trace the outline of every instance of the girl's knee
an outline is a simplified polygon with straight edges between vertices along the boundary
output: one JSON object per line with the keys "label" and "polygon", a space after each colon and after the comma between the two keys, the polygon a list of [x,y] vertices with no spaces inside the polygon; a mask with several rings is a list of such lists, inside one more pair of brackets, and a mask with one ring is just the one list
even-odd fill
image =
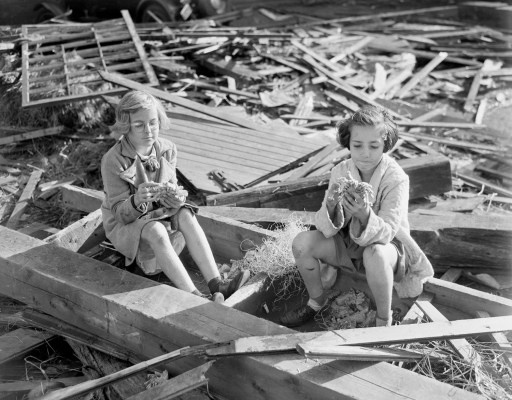
{"label": "girl's knee", "polygon": [[385,255],[384,246],[379,244],[373,244],[366,247],[363,251],[363,262],[367,270],[375,266],[382,265],[385,260]]}
{"label": "girl's knee", "polygon": [[152,221],[147,223],[144,227],[142,231],[141,237],[146,241],[151,244],[167,244],[169,241],[168,233],[164,225],[157,221]]}
{"label": "girl's knee", "polygon": [[181,207],[183,208],[180,208],[177,214],[178,222],[179,226],[181,226],[184,224],[189,224],[194,222],[195,221],[195,217],[192,211],[185,207]]}
{"label": "girl's knee", "polygon": [[300,232],[293,240],[292,245],[292,252],[295,259],[301,258],[302,256],[307,255],[311,252],[311,239],[309,234],[308,236],[308,231],[304,232]]}

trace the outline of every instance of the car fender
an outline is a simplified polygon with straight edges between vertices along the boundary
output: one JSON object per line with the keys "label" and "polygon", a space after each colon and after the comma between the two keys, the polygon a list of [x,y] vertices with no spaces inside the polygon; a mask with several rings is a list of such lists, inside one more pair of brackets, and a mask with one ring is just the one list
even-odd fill
{"label": "car fender", "polygon": [[141,0],[137,6],[136,10],[136,14],[138,18],[139,18],[142,11],[148,4],[158,4],[169,11],[170,15],[176,8],[180,9],[181,4],[179,0]]}

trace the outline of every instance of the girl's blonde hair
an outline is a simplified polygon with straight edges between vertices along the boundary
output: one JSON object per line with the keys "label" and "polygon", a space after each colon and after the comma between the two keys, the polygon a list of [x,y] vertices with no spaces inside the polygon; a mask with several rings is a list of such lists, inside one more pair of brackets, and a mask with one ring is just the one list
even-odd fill
{"label": "girl's blonde hair", "polygon": [[150,94],[142,91],[130,91],[123,96],[118,105],[115,112],[116,120],[115,124],[111,128],[112,133],[117,137],[128,134],[131,128],[130,115],[142,109],[147,109],[156,108],[159,120],[160,130],[169,130],[171,124],[169,119],[161,102]]}

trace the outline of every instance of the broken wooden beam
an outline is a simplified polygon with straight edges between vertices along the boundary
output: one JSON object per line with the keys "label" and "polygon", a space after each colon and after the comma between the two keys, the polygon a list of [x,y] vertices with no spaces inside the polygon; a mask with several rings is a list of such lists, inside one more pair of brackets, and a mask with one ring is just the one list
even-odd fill
{"label": "broken wooden beam", "polygon": [[19,328],[0,336],[0,364],[4,363],[13,359],[24,356],[29,353],[34,349],[46,343],[50,340],[55,337],[53,334],[42,331],[37,331],[33,329],[23,328]]}
{"label": "broken wooden beam", "polygon": [[35,138],[44,137],[52,135],[56,135],[64,131],[64,126],[58,126],[54,127],[31,131],[9,136],[5,136],[0,138],[0,145],[3,145],[12,143],[16,143],[21,141],[35,139]]}
{"label": "broken wooden beam", "polygon": [[160,99],[204,114],[215,117],[224,121],[230,122],[236,125],[260,131],[273,133],[273,130],[262,125],[257,125],[244,118],[240,118],[220,111],[214,108],[206,106],[167,92],[139,83],[116,74],[108,73],[109,72],[99,71],[99,73],[104,80],[135,90],[142,90]]}
{"label": "broken wooden beam", "polygon": [[[291,330],[272,323],[133,274],[64,249],[53,246],[0,226],[0,234],[4,239],[0,244],[0,292],[54,315],[73,325],[112,341],[136,353],[143,359],[152,358],[184,346],[227,341],[242,337],[281,334],[291,334]],[[209,373],[209,389],[231,399],[251,398],[263,395],[268,399],[294,398],[299,399],[327,399],[350,396],[354,399],[367,399],[371,392],[375,396],[386,395],[399,385],[401,394],[415,400],[428,397],[464,400],[482,398],[468,392],[423,376],[404,371],[387,363],[369,363],[363,368],[352,362],[321,360],[309,366],[298,354],[268,357],[232,357],[215,362]],[[169,366],[171,374],[179,374],[199,365],[199,360],[187,357]],[[225,251],[240,252],[239,247],[226,243]],[[218,221],[216,232],[224,234],[228,228]],[[363,388],[360,384],[361,379],[368,383]],[[316,374],[320,365],[324,373]],[[294,384],[282,384],[292,379]],[[151,325],[151,332],[146,328]]]}
{"label": "broken wooden beam", "polygon": [[92,189],[79,187],[75,185],[65,185],[61,187],[62,200],[65,206],[72,209],[90,213],[100,208],[102,202],[105,196],[103,191]]}
{"label": "broken wooden beam", "polygon": [[409,214],[409,220],[412,236],[428,257],[438,272],[453,267],[467,268],[474,272],[509,271],[512,263],[512,254],[510,250],[512,246],[512,222],[508,219],[495,216],[454,213],[441,213],[437,214],[428,210],[419,210]]}
{"label": "broken wooden beam", "polygon": [[[320,208],[329,180],[329,174],[299,179],[294,182],[278,183],[251,188],[223,194],[207,196],[207,205],[233,205],[247,207],[255,207],[286,208],[291,210],[308,211],[316,211]],[[409,195],[411,199],[442,193],[451,190],[451,172],[448,158],[440,154],[430,154],[421,157],[399,160],[398,162],[409,176],[410,182],[410,190]]]}
{"label": "broken wooden beam", "polygon": [[208,379],[205,375],[214,361],[209,361],[209,362],[168,380],[163,383],[138,394],[130,397],[126,400],[168,400],[184,394],[194,389],[205,385],[208,383]]}
{"label": "broken wooden beam", "polygon": [[25,187],[16,204],[14,209],[9,218],[6,224],[7,227],[14,229],[16,228],[28,204],[31,199],[44,171],[42,170],[36,170],[31,173],[28,181],[25,186]]}
{"label": "broken wooden beam", "polygon": [[316,345],[305,345],[299,344],[296,346],[298,353],[308,358],[326,358],[359,361],[386,361],[390,362],[397,361],[418,361],[426,357],[422,353],[399,349],[385,348],[374,348],[358,346],[326,346],[322,344]]}

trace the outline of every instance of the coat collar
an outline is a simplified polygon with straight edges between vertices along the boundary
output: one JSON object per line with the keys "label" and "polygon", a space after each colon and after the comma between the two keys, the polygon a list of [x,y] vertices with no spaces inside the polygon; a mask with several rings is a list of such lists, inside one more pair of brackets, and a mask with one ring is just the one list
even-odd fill
{"label": "coat collar", "polygon": [[[123,156],[133,160],[132,164],[124,171],[119,174],[120,178],[137,187],[142,183],[150,181],[140,158],[131,143],[123,136],[120,140],[120,151]],[[170,162],[166,158],[161,155],[172,148],[168,143],[157,140],[154,145],[156,152],[156,157],[160,164],[160,168],[155,178],[155,182],[160,183],[171,181],[175,182],[177,180],[175,171]]]}
{"label": "coat collar", "polygon": [[[380,185],[385,172],[389,165],[391,158],[385,152],[380,161],[372,175],[369,183],[372,187],[373,194],[371,197],[370,202],[374,204],[376,199],[377,191]],[[353,178],[361,182],[362,180],[360,173],[352,159],[349,159],[348,168]]]}

